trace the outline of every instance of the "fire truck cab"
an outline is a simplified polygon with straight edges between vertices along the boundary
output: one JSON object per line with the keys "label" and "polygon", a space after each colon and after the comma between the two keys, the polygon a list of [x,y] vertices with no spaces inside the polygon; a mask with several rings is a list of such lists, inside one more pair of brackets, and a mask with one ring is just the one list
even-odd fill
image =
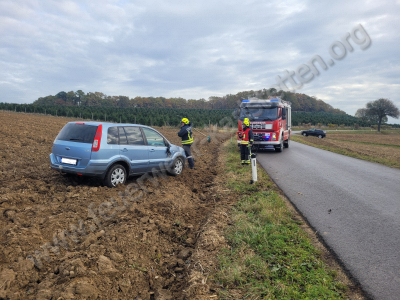
{"label": "fire truck cab", "polygon": [[290,102],[284,101],[282,99],[275,97],[276,98],[266,99],[251,98],[241,101],[240,108],[236,111],[238,118],[238,123],[237,142],[240,146],[240,139],[239,134],[242,130],[242,123],[244,118],[248,118],[250,122],[250,128],[252,129],[254,136],[254,140],[253,147],[266,148],[274,147],[276,152],[282,152],[284,147],[288,149],[291,132],[291,106]]}

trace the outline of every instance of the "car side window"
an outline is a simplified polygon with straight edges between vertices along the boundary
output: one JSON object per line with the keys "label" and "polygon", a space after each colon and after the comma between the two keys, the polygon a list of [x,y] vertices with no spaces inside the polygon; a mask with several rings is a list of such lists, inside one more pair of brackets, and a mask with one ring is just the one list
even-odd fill
{"label": "car side window", "polygon": [[148,145],[153,146],[165,146],[164,138],[158,133],[155,131],[148,128],[142,128],[146,138],[147,142]]}
{"label": "car side window", "polygon": [[118,127],[119,133],[119,144],[122,145],[128,145],[128,141],[123,127]]}
{"label": "car side window", "polygon": [[107,144],[118,144],[118,127],[110,127],[109,129],[108,127],[107,140]]}
{"label": "car side window", "polygon": [[125,131],[128,141],[129,145],[145,145],[144,141],[143,136],[139,127],[133,126],[128,126],[124,127]]}

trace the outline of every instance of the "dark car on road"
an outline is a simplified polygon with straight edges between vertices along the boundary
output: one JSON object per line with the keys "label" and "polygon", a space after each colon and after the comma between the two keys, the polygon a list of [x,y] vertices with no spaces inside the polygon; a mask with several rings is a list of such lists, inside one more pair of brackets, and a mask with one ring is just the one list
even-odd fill
{"label": "dark car on road", "polygon": [[314,129],[305,130],[301,131],[301,134],[304,136],[317,136],[318,138],[322,138],[326,137],[326,132],[322,130],[313,128]]}

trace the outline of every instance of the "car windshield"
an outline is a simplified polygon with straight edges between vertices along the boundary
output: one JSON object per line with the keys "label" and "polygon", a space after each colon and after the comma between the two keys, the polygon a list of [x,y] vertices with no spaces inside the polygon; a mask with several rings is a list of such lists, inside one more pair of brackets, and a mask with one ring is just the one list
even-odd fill
{"label": "car windshield", "polygon": [[249,118],[249,120],[254,121],[273,121],[277,119],[277,107],[271,108],[252,107],[250,108],[246,107],[242,107],[241,109],[240,116],[240,120],[244,121],[244,118]]}

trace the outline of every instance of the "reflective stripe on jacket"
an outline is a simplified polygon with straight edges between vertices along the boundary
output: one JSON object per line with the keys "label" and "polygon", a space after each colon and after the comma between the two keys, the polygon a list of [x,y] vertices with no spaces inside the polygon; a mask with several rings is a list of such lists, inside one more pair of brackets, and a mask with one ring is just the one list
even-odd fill
{"label": "reflective stripe on jacket", "polygon": [[250,143],[253,143],[253,133],[251,129],[252,128],[247,127],[242,133],[242,137],[241,142],[242,145],[246,145]]}
{"label": "reflective stripe on jacket", "polygon": [[178,136],[181,137],[182,141],[182,145],[191,144],[193,143],[192,127],[192,123],[190,123],[188,124],[183,126],[179,132],[178,131]]}

